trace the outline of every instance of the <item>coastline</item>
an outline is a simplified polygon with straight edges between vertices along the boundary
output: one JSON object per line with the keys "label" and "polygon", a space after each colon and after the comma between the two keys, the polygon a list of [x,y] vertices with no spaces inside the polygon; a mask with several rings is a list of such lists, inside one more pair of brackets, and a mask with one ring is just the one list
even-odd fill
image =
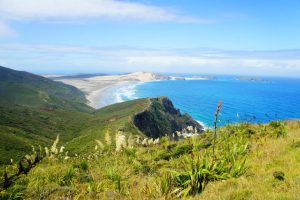
{"label": "coastline", "polygon": [[[121,75],[109,75],[97,76],[86,78],[63,78],[56,80],[67,84],[72,85],[84,92],[89,105],[94,108],[99,109],[109,105],[139,98],[138,96],[135,96],[135,92],[136,86],[145,83],[149,82],[153,82],[165,80],[173,80],[168,78],[157,77],[155,74],[142,72],[138,72],[134,73]],[[202,125],[205,130],[209,128],[202,120],[197,122]]]}
{"label": "coastline", "polygon": [[115,103],[119,103],[125,101],[121,96],[120,91],[120,90],[124,90],[128,87],[137,85],[138,84],[142,83],[143,82],[125,81],[123,82],[116,82],[118,83],[108,85],[91,92],[92,93],[87,94],[86,97],[89,102],[89,105],[93,107],[98,109]]}
{"label": "coastline", "polygon": [[[89,105],[94,108],[98,109],[114,103],[118,103],[127,100],[134,99],[134,94],[130,94],[134,89],[136,85],[141,84],[147,82],[163,80],[164,77],[159,76],[155,74],[142,72],[137,72],[135,73],[119,75],[111,75],[97,76],[86,78],[63,78],[56,80],[67,84],[72,85],[76,87],[85,93]],[[125,100],[126,92],[128,97]]]}

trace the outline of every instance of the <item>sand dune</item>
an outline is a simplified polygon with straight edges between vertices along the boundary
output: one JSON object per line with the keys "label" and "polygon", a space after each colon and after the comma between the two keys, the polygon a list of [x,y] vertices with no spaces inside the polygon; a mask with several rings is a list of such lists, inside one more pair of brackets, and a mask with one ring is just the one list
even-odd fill
{"label": "sand dune", "polygon": [[170,78],[168,77],[157,74],[144,72],[136,72],[134,73],[118,75],[95,76],[87,78],[68,78],[64,79],[62,78],[57,80],[67,84],[72,85],[85,92],[87,100],[89,101],[89,105],[95,108],[100,108],[107,105],[107,101],[106,103],[100,102],[103,97],[107,95],[113,95],[111,91],[115,89],[131,83],[145,82],[161,80],[166,80]]}

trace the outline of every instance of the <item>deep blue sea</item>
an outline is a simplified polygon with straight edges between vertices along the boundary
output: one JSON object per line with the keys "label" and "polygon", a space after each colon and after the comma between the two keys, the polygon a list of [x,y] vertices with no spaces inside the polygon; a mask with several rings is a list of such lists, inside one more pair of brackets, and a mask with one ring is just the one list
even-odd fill
{"label": "deep blue sea", "polygon": [[300,118],[300,79],[274,78],[264,78],[258,81],[237,80],[232,77],[227,77],[223,76],[212,80],[179,80],[157,81],[134,85],[130,85],[120,89],[118,96],[124,101],[137,98],[148,97],[166,96],[170,98],[176,107],[183,113],[189,113],[195,119],[203,123],[207,126],[211,126],[214,119],[214,113],[219,100],[223,101],[219,123],[223,125],[229,122],[231,123],[244,121],[253,122],[265,122],[272,120]]}

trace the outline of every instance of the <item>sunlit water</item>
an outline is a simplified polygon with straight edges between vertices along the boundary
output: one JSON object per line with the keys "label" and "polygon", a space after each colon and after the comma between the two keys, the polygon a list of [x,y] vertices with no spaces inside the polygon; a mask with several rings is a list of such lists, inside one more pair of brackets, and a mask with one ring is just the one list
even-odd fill
{"label": "sunlit water", "polygon": [[244,121],[255,122],[266,122],[270,120],[285,119],[300,118],[300,79],[272,78],[267,78],[257,81],[236,80],[232,77],[218,77],[212,80],[166,81],[159,81],[127,86],[120,88],[117,94],[119,101],[123,101],[143,97],[149,97],[166,96],[170,98],[176,107],[180,109],[182,113],[188,112],[192,117],[208,126],[212,125],[215,109],[220,99],[223,103],[220,118],[220,124]]}

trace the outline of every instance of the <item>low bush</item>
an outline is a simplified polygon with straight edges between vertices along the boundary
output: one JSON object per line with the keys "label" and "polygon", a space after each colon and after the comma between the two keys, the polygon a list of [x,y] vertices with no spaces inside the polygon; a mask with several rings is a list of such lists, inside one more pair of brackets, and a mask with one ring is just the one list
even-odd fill
{"label": "low bush", "polygon": [[80,169],[84,170],[85,171],[89,170],[88,169],[88,162],[86,160],[82,160],[84,161],[81,161],[80,165]]}
{"label": "low bush", "polygon": [[273,173],[273,177],[278,180],[282,181],[286,178],[284,178],[285,174],[281,171],[276,171],[274,172]]}

